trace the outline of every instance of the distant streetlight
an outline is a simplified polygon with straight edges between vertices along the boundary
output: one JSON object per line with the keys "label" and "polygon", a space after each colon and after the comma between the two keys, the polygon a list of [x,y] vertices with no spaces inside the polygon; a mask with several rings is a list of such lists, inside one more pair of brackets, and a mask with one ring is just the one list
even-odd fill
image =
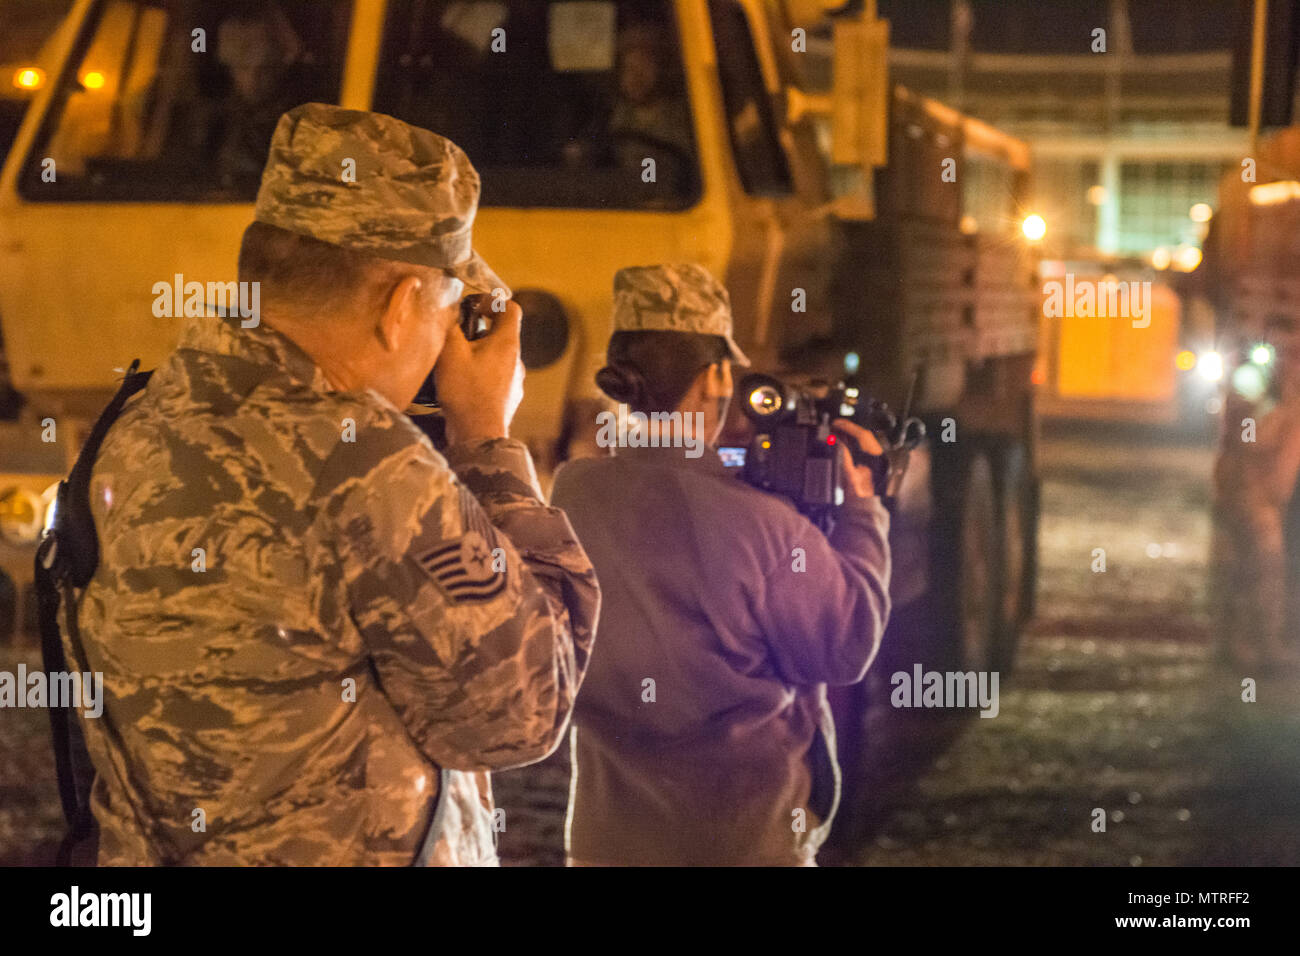
{"label": "distant streetlight", "polygon": [[1165,270],[1171,265],[1172,259],[1172,255],[1169,249],[1165,247],[1157,247],[1152,254],[1152,264],[1158,270]]}
{"label": "distant streetlight", "polygon": [[1022,224],[1022,230],[1025,236],[1031,241],[1039,241],[1044,237],[1046,230],[1045,222],[1041,216],[1034,214],[1025,218]]}
{"label": "distant streetlight", "polygon": [[1207,223],[1212,217],[1213,211],[1208,203],[1200,202],[1193,205],[1189,211],[1189,215],[1192,221],[1199,223]]}
{"label": "distant streetlight", "polygon": [[1094,206],[1100,206],[1106,204],[1108,197],[1108,193],[1105,187],[1101,185],[1093,185],[1087,191],[1087,199],[1088,203]]}

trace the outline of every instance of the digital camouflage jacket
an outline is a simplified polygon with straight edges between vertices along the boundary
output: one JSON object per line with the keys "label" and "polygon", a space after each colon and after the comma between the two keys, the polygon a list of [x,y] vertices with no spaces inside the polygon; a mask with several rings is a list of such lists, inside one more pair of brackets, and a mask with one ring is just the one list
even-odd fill
{"label": "digital camouflage jacket", "polygon": [[90,494],[101,550],[97,574],[81,596],[79,618],[90,670],[104,672],[105,715],[82,720],[97,776],[91,803],[100,829],[101,864],[315,865],[495,864],[490,771],[527,764],[552,752],[563,734],[587,663],[600,598],[594,573],[563,512],[544,505],[529,454],[520,442],[502,439],[449,449],[444,459],[401,411],[376,394],[337,392],[303,351],[267,326],[241,329],[238,319],[190,318],[177,349],[110,430],[94,469]]}

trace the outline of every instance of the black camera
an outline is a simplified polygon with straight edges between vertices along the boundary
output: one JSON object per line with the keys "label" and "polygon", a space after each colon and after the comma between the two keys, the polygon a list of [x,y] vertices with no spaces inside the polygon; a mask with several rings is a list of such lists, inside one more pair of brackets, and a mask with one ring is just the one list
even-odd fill
{"label": "black camera", "polygon": [[[909,451],[921,442],[925,433],[924,424],[914,418],[898,419],[883,402],[861,395],[858,389],[841,382],[833,386],[819,383],[794,388],[769,375],[751,374],[741,380],[737,393],[743,412],[755,425],[756,433],[746,450],[723,449],[724,460],[736,466],[742,458],[741,475],[746,482],[760,489],[787,497],[814,522],[824,526],[844,499],[841,442],[846,443],[856,464],[867,464],[872,470],[874,484],[884,499],[896,492]],[[837,419],[846,419],[874,433],[885,451],[885,455],[870,455],[851,439],[834,433],[832,424]]]}
{"label": "black camera", "polygon": [[[431,370],[421,386],[408,412],[412,420],[426,435],[438,450],[446,447],[445,421],[440,410],[436,389],[435,372]],[[488,294],[480,293],[466,296],[459,302],[460,315],[458,323],[467,340],[473,341],[482,338],[490,332],[492,326],[485,300],[492,298]]]}
{"label": "black camera", "polygon": [[[472,341],[485,337],[492,328],[490,317],[486,313],[485,302],[492,297],[485,293],[476,293],[464,297],[459,304],[460,316],[458,323],[462,332],[467,340]],[[431,370],[413,401],[415,405],[436,408],[438,404],[434,371]]]}

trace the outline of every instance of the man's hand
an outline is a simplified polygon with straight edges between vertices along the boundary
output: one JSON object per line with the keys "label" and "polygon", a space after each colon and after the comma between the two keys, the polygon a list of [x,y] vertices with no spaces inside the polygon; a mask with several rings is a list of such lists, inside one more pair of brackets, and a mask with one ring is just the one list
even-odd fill
{"label": "man's hand", "polygon": [[468,341],[456,322],[448,331],[445,343],[435,368],[436,388],[446,423],[448,444],[456,444],[508,436],[509,426],[522,399],[524,371],[520,356],[521,307],[509,300],[503,312],[491,311],[492,297],[484,297],[482,307],[492,323],[490,331],[480,340]]}
{"label": "man's hand", "polygon": [[[869,499],[877,496],[870,467],[865,464],[859,465],[854,462],[851,452],[847,444],[841,444],[846,499]],[[850,421],[838,418],[833,424],[834,431],[840,436],[854,439],[863,453],[876,456],[883,455],[883,449],[872,432]]]}

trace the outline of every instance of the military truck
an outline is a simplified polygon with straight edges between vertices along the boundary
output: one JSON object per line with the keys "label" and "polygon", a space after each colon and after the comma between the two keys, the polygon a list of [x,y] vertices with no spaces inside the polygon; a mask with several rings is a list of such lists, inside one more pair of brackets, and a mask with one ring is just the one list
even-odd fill
{"label": "military truck", "polygon": [[[1300,148],[1300,125],[1291,125],[1262,137],[1252,155],[1220,178],[1218,204],[1204,246],[1204,258],[1183,291],[1192,308],[1199,307],[1213,316],[1220,428],[1214,471],[1216,487],[1210,589],[1213,627],[1229,651],[1250,643],[1245,634],[1259,635],[1270,613],[1280,614],[1285,636],[1300,632],[1300,482],[1291,443],[1275,421],[1269,422],[1275,408],[1288,402],[1300,377]],[[1279,503],[1285,565],[1280,592],[1268,586],[1262,555],[1268,553],[1275,498]]]}
{"label": "military truck", "polygon": [[1030,168],[1025,144],[888,82],[888,26],[868,4],[730,0],[268,0],[77,0],[45,86],[37,91],[0,175],[0,318],[13,385],[25,396],[22,461],[42,450],[48,470],[15,467],[20,453],[5,448],[0,526],[7,542],[4,569],[21,589],[47,490],[79,435],[134,357],[155,366],[172,346],[182,319],[156,310],[156,284],[229,282],[275,120],[286,107],[312,100],[383,111],[450,136],[467,150],[485,181],[475,244],[514,287],[523,309],[527,397],[514,426],[545,467],[586,450],[602,403],[593,382],[609,334],[610,278],[623,265],[692,259],[724,278],[731,291],[740,343],[762,367],[788,374],[853,374],[861,387],[898,407],[910,391],[932,437],[915,457],[894,521],[896,624],[888,641],[910,660],[950,659],[972,669],[1009,668],[1018,631],[1033,607],[1037,503],[1033,369],[1037,330],[1033,247],[1020,232]]}

